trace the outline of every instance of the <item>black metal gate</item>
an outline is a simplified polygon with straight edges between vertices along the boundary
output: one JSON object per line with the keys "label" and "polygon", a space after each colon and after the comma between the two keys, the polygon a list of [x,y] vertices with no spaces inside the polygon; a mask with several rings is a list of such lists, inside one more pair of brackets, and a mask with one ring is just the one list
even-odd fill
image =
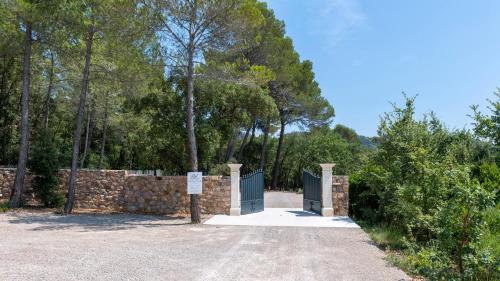
{"label": "black metal gate", "polygon": [[249,174],[242,176],[240,180],[241,204],[241,215],[264,211],[264,176],[262,170],[257,170]]}
{"label": "black metal gate", "polygon": [[321,199],[321,177],[317,176],[312,173],[308,171],[304,170],[303,173],[303,209],[306,211],[311,211],[320,214],[321,212],[321,208],[322,204]]}

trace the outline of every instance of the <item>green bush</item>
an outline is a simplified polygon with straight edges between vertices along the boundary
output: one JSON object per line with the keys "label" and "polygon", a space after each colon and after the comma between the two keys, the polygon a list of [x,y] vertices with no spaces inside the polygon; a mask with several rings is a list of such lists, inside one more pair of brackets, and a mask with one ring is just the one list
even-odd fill
{"label": "green bush", "polygon": [[476,250],[478,254],[478,276],[481,276],[481,280],[500,280],[500,203],[494,207],[487,209],[484,213],[483,219],[488,226],[476,247]]}
{"label": "green bush", "polygon": [[351,175],[349,179],[349,215],[356,219],[364,221],[371,224],[377,224],[380,220],[380,208],[379,203],[381,199],[377,190],[377,187],[383,186],[382,180],[384,172],[378,166],[372,165],[367,165],[359,171]]}
{"label": "green bush", "polygon": [[208,174],[211,175],[216,175],[229,176],[230,174],[230,169],[228,165],[226,164],[219,164],[214,166],[209,170]]}
{"label": "green bush", "polygon": [[59,152],[54,144],[53,137],[50,130],[42,130],[36,137],[32,150],[30,162],[30,167],[31,171],[34,175],[32,186],[35,193],[45,207],[52,207],[59,208],[64,205],[64,197],[58,189]]}
{"label": "green bush", "polygon": [[[449,130],[432,114],[426,116],[421,120],[415,119],[414,98],[407,98],[405,107],[401,108],[395,106],[394,111],[384,115],[378,130],[378,146],[360,170],[350,177],[350,213],[355,219],[369,223],[370,227],[364,227],[375,242],[392,252],[396,252],[393,262],[411,273],[423,276],[430,280],[500,280],[499,272],[500,264],[500,221],[499,208],[494,206],[498,199],[500,173],[497,165],[487,153],[477,153],[478,144],[488,145],[468,130]],[[485,149],[489,151],[497,151],[493,149]]]}
{"label": "green bush", "polygon": [[482,242],[489,229],[485,216],[487,210],[494,207],[492,194],[476,183],[462,181],[464,182],[453,187],[450,193],[450,197],[445,207],[441,208],[436,217],[438,225],[437,240],[437,245],[440,251],[451,259],[459,275],[464,279],[471,280],[476,279],[480,275],[488,275],[493,274],[489,270],[498,258],[492,256],[490,250],[486,248],[481,249]]}
{"label": "green bush", "polygon": [[491,192],[495,192],[495,199],[498,203],[500,198],[498,192],[500,189],[500,170],[495,163],[483,163],[479,168],[479,176],[478,178],[483,188]]}
{"label": "green bush", "polygon": [[0,213],[5,212],[9,209],[9,205],[8,202],[1,202],[0,205]]}
{"label": "green bush", "polygon": [[414,274],[425,276],[429,280],[458,280],[458,276],[454,270],[450,270],[452,266],[452,262],[447,255],[438,249],[434,247],[430,247],[426,248],[423,248],[415,254],[411,255],[408,255],[407,259],[410,266],[410,271]]}

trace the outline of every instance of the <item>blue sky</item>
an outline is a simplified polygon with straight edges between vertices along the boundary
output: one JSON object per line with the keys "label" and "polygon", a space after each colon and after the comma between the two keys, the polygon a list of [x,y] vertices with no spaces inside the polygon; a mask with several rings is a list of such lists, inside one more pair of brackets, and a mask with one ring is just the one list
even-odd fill
{"label": "blue sky", "polygon": [[335,123],[341,123],[353,128],[361,135],[375,136],[381,113],[391,110],[390,102],[403,103],[402,90],[411,96],[418,94],[416,105],[418,115],[432,111],[451,128],[462,128],[470,124],[470,105],[477,104],[486,112],[486,99],[494,97],[493,93],[500,84],[500,1],[494,0],[469,1],[455,0],[443,1],[349,0],[269,0],[267,5],[274,10],[277,17],[285,22],[287,34],[293,39],[295,47],[303,59],[308,59],[313,62],[315,74],[324,95],[336,109]]}

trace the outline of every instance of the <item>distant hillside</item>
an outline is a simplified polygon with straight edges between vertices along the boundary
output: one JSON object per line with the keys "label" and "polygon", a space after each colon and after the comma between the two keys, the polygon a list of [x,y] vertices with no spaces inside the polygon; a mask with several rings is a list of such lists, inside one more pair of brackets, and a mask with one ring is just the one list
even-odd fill
{"label": "distant hillside", "polygon": [[372,149],[376,148],[377,146],[375,139],[376,138],[370,137],[359,135],[359,139],[361,143],[362,146],[367,148]]}

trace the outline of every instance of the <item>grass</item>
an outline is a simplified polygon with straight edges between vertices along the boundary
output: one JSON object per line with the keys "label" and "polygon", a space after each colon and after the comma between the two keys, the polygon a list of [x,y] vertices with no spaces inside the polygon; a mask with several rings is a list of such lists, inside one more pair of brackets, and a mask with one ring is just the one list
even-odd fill
{"label": "grass", "polygon": [[401,250],[405,249],[405,238],[403,234],[399,231],[389,227],[376,226],[372,225],[365,225],[361,224],[362,228],[367,232],[371,239],[381,248],[385,250]]}
{"label": "grass", "polygon": [[357,222],[369,236],[377,246],[385,252],[387,262],[396,267],[401,269],[414,278],[414,280],[424,280],[423,278],[415,274],[414,268],[409,259],[406,240],[403,233],[393,228],[377,225],[367,224],[363,222]]}

